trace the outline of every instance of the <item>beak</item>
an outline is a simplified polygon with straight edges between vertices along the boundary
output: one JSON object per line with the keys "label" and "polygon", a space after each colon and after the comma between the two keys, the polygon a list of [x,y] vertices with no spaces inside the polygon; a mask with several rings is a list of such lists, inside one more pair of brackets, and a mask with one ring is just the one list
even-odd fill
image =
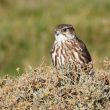
{"label": "beak", "polygon": [[57,36],[61,33],[59,31],[55,31],[55,35]]}

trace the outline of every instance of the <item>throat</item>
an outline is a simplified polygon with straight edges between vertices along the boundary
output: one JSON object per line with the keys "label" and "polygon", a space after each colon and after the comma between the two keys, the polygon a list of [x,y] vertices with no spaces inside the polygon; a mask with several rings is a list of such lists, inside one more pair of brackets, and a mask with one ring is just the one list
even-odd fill
{"label": "throat", "polygon": [[55,37],[56,41],[59,42],[65,42],[67,39],[68,38],[64,35],[60,34],[57,36],[56,34]]}

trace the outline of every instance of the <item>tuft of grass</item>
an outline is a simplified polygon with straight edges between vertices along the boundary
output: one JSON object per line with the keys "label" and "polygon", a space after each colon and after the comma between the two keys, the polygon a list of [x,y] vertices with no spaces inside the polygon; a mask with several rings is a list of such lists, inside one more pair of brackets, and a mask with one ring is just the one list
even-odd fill
{"label": "tuft of grass", "polygon": [[[110,61],[106,60],[104,62],[104,69],[102,70],[95,70],[95,72],[94,76],[91,76],[81,71],[82,72],[76,72],[72,71],[74,75],[74,76],[73,80],[71,75],[69,78],[69,72],[66,70],[55,70],[53,67],[49,66],[40,66],[36,68],[32,68],[31,66],[26,70],[24,74],[15,78],[7,76],[4,77],[0,79],[0,110],[51,110],[109,110],[110,108]],[[19,72],[19,67],[17,70],[18,74]]]}

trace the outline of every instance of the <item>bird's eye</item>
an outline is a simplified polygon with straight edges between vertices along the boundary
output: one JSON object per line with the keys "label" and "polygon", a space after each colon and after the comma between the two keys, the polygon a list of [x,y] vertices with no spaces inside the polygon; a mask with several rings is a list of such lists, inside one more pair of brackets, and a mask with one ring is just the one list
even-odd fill
{"label": "bird's eye", "polygon": [[64,27],[63,32],[66,32],[67,28],[65,28]]}

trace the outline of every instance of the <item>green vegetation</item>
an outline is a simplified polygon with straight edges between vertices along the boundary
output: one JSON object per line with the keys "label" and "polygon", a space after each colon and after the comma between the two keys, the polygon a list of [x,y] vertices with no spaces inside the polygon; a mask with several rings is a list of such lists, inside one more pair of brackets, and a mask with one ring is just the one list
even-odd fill
{"label": "green vegetation", "polygon": [[110,35],[110,0],[54,0],[56,1],[49,0],[0,0],[0,74],[15,74],[16,68],[20,67],[21,72],[27,65],[31,65],[35,66],[41,62],[42,62],[42,58],[44,58],[46,63],[50,65],[50,56],[49,54],[51,46],[54,40],[54,27],[59,24],[64,23],[66,23],[73,24],[76,30],[78,36],[86,43],[94,61],[96,66],[97,64],[99,67],[102,60],[105,56],[110,56],[110,51],[109,53],[110,47],[109,39]]}
{"label": "green vegetation", "polygon": [[[110,108],[110,60],[106,57],[110,57],[110,22],[110,0],[0,0],[0,110],[57,110],[109,110]],[[85,42],[92,56],[93,61],[95,69],[95,73],[93,77],[83,72],[76,72],[73,70],[69,71],[65,70],[57,71],[53,67],[44,65],[50,65],[51,61],[50,56],[50,51],[52,44],[54,40],[54,27],[62,23],[66,23],[71,24],[75,27],[77,35]],[[104,65],[102,62],[105,56]],[[8,76],[4,74],[12,74]],[[73,77],[69,74],[72,73]],[[16,77],[10,76],[15,75]],[[102,69],[97,69],[100,67]],[[25,71],[25,67],[27,68]],[[40,66],[37,65],[41,64]]]}

